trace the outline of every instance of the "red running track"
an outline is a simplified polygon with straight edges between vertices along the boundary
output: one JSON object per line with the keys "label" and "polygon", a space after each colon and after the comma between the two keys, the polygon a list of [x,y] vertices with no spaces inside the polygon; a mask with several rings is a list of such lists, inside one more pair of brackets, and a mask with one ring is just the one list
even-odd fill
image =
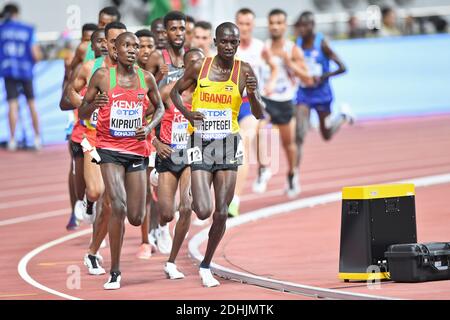
{"label": "red running track", "polygon": [[[315,131],[307,137],[301,174],[302,198],[338,191],[344,186],[379,183],[446,173],[450,173],[450,115],[367,122],[343,129],[330,144],[323,142]],[[383,283],[380,290],[369,290],[362,284],[345,284],[337,280],[338,264],[340,211],[339,202],[305,209],[230,229],[217,252],[214,262],[230,268],[282,280],[328,288],[337,288],[348,291],[403,298],[450,299],[450,282],[446,281],[410,285]],[[69,159],[65,146],[53,146],[39,153],[0,151],[0,238],[3,245],[0,249],[0,260],[2,267],[0,271],[0,299],[63,299],[58,296],[36,288],[25,282],[17,271],[18,264],[25,255],[36,248],[68,234],[65,228],[69,213],[66,181]],[[166,280],[162,268],[166,257],[156,253],[149,261],[139,261],[134,256],[140,241],[139,228],[127,227],[122,257],[123,289],[113,292],[101,289],[107,276],[94,277],[86,274],[82,261],[90,236],[89,234],[64,242],[39,253],[28,262],[27,271],[33,279],[45,286],[71,296],[84,299],[311,299],[305,296],[283,293],[222,279],[220,288],[201,288],[196,266],[187,254],[187,241],[183,247],[177,263],[186,276],[184,280],[174,281]],[[446,224],[448,212],[444,197],[450,189],[449,184],[417,189],[418,241],[449,241],[450,223]],[[285,172],[281,171],[270,182],[268,191],[263,196],[251,194],[250,186],[255,176],[250,177],[243,198],[242,211],[246,212],[276,204],[291,201],[282,193],[285,186]],[[66,269],[71,266],[78,266],[81,271],[81,289],[68,289],[66,283],[69,276]],[[102,249],[107,268],[109,264],[109,249]],[[285,169],[284,155],[280,155],[280,168]],[[193,225],[189,238],[201,229]],[[10,220],[24,216],[26,221]]]}

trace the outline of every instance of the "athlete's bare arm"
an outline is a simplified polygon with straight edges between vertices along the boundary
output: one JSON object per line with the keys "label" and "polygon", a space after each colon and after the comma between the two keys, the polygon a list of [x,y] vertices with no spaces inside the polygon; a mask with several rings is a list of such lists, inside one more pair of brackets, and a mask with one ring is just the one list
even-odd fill
{"label": "athlete's bare arm", "polygon": [[333,50],[330,47],[326,41],[324,41],[326,40],[322,41],[322,49],[325,54],[329,59],[333,61],[338,65],[338,69],[336,71],[323,74],[320,81],[324,81],[331,77],[341,74],[345,73],[347,70],[346,66]]}
{"label": "athlete's bare arm", "polygon": [[273,56],[267,48],[264,48],[261,54],[262,57],[266,64],[269,66],[270,70],[270,76],[269,80],[265,85],[264,92],[265,90],[264,94],[268,96],[272,93],[276,85],[276,81],[278,76],[279,69],[278,71],[278,65],[274,62],[273,57]]}
{"label": "athlete's bare arm", "polygon": [[68,94],[70,101],[73,107],[78,108],[82,102],[82,98],[80,94],[81,91],[87,84],[89,76],[93,67],[93,61],[89,61],[82,64],[79,72],[75,75],[68,88]]}
{"label": "athlete's bare arm", "polygon": [[77,109],[70,103],[69,93],[73,81],[80,71],[82,66],[80,63],[71,73],[67,82],[66,86],[64,87],[62,96],[60,102],[60,109],[64,111],[68,110],[72,110]]}
{"label": "athlete's bare arm", "polygon": [[261,119],[263,116],[264,102],[263,102],[259,93],[257,80],[253,70],[249,64],[242,61],[241,64],[241,69],[239,83],[239,89],[242,95],[245,88],[247,92],[247,96],[249,100],[251,106],[251,110],[256,119]]}
{"label": "athlete's bare arm", "polygon": [[74,71],[78,65],[82,63],[85,57],[88,46],[90,42],[81,42],[78,46],[75,52],[75,55],[72,61],[70,68],[71,71]]}
{"label": "athlete's bare arm", "polygon": [[155,106],[155,111],[153,114],[152,119],[148,125],[144,127],[139,128],[136,132],[136,138],[139,140],[144,140],[149,133],[159,124],[164,114],[165,110],[164,106],[162,102],[154,76],[148,71],[144,71],[145,79],[148,89],[147,94],[149,98],[151,103]]}
{"label": "athlete's bare arm", "polygon": [[159,50],[155,50],[150,56],[145,69],[154,75],[156,83],[158,83],[163,79],[164,75],[168,73],[168,69],[169,68],[165,67],[163,56]]}
{"label": "athlete's bare arm", "polygon": [[203,62],[205,58],[203,58],[198,60],[194,63],[189,65],[185,71],[183,77],[178,80],[171,92],[170,96],[174,105],[184,116],[193,126],[196,121],[202,121],[205,117],[202,113],[198,112],[191,112],[184,106],[182,98],[182,93],[187,90],[192,86],[196,86],[198,78]]}
{"label": "athlete's bare arm", "polygon": [[105,106],[108,102],[108,98],[107,94],[109,83],[109,68],[99,68],[93,75],[89,82],[88,88],[81,105],[78,114],[80,119],[89,119],[94,111],[98,108]]}
{"label": "athlete's bare arm", "polygon": [[313,77],[309,73],[305,61],[303,51],[298,47],[294,45],[292,52],[292,57],[284,59],[286,64],[290,69],[294,71],[295,75],[307,86],[314,86],[314,81]]}

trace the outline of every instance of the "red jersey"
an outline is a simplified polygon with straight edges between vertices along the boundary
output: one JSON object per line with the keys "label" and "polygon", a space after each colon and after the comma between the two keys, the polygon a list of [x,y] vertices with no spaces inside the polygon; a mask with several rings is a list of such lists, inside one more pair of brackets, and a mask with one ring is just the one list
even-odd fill
{"label": "red jersey", "polygon": [[[171,103],[169,108],[166,110],[164,115],[161,121],[159,133],[159,139],[164,143],[170,145],[172,149],[176,150],[185,149],[187,144],[188,136],[187,127],[188,129],[188,121],[178,109]],[[191,105],[185,103],[186,108],[191,111]]]}
{"label": "red jersey", "polygon": [[115,151],[147,157],[149,154],[148,144],[146,140],[138,141],[135,137],[135,131],[139,128],[146,124],[145,117],[145,113],[148,106],[148,102],[145,98],[148,89],[146,85],[143,71],[140,68],[136,69],[138,74],[140,87],[137,89],[125,89],[117,85],[117,71],[116,67],[110,67],[110,88],[108,92],[109,103],[100,109],[98,114],[97,129],[97,140],[96,147]]}

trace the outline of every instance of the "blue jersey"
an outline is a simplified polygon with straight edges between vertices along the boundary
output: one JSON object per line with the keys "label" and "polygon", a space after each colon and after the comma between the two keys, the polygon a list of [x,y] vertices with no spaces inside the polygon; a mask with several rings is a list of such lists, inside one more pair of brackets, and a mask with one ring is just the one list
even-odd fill
{"label": "blue jersey", "polygon": [[32,47],[35,41],[34,34],[34,29],[32,26],[13,20],[8,20],[1,24],[0,25],[0,77],[6,77],[21,80],[30,80],[33,76],[33,72],[34,60],[32,54]]}
{"label": "blue jersey", "polygon": [[[302,48],[303,41],[300,36],[297,40],[297,45],[304,51],[305,61],[307,65],[309,73],[313,76],[321,77],[324,74],[330,72],[330,59],[325,54],[322,49],[322,44],[324,37],[322,33],[317,33],[312,48],[306,49]],[[321,84],[315,87],[305,88],[307,87],[300,86],[298,93],[297,104],[304,103],[308,105],[329,104],[333,100],[333,96],[329,81],[328,79]]]}

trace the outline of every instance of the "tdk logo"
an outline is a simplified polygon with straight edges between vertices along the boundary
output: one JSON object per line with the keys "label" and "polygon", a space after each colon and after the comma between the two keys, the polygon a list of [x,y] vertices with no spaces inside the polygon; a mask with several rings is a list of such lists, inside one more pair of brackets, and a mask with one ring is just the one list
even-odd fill
{"label": "tdk logo", "polygon": [[227,115],[227,111],[225,110],[204,110],[203,113],[206,117],[226,117]]}

